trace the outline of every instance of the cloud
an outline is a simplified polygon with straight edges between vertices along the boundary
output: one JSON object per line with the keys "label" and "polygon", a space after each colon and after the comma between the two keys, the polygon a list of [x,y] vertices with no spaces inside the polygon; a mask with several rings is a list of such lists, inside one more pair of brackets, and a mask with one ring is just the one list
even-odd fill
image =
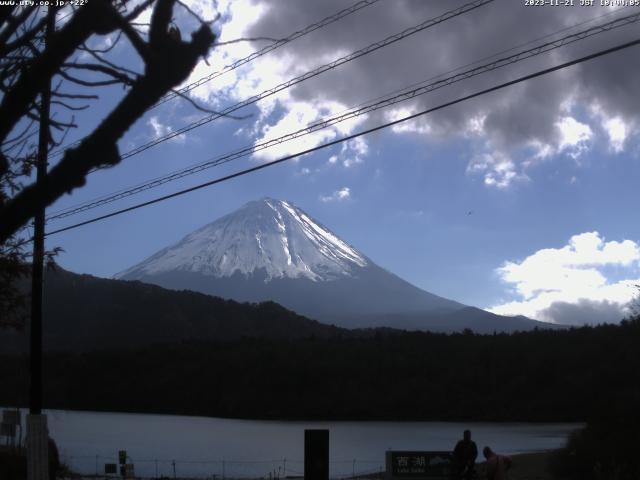
{"label": "cloud", "polygon": [[473,156],[467,167],[467,174],[482,174],[484,178],[484,184],[501,189],[505,189],[511,185],[514,181],[521,180],[526,180],[526,176],[517,172],[514,162],[503,154],[498,152],[478,154]]}
{"label": "cloud", "polygon": [[365,139],[361,137],[359,137],[344,143],[342,145],[340,154],[343,159],[343,165],[347,168],[364,162],[364,158],[368,153],[369,150],[368,145]]}
{"label": "cloud", "polygon": [[575,118],[567,116],[560,119],[556,124],[560,131],[560,139],[558,147],[559,152],[566,151],[572,158],[576,159],[588,149],[588,144],[593,136],[593,132],[589,126],[576,120]]}
{"label": "cloud", "polygon": [[615,117],[616,118],[611,118],[603,122],[603,126],[607,132],[610,140],[611,148],[617,153],[624,151],[624,145],[628,135],[627,127],[621,118]]}
{"label": "cloud", "polygon": [[[217,108],[246,100],[308,71],[320,63],[326,63],[347,52],[340,49],[314,52],[311,56],[301,58],[286,46],[275,53],[261,56],[242,66],[203,84],[191,92],[193,96]],[[251,129],[256,145],[302,129],[316,122],[342,113],[348,106],[330,94],[320,93],[299,97],[292,94],[297,87],[292,87],[255,102],[258,112]],[[283,26],[285,30],[264,35],[252,33],[252,29],[261,22],[273,8],[269,3],[255,0],[238,0],[233,2],[225,0],[217,5],[223,21],[219,41],[223,43],[234,39],[254,37],[283,38],[292,33],[295,22]],[[252,156],[256,160],[266,162],[312,148],[341,136],[352,133],[356,127],[364,122],[367,117],[347,120],[310,134],[298,137],[257,152]],[[269,43],[264,41],[245,41],[217,47],[212,50],[207,60],[210,65],[215,65],[217,71],[257,51]],[[211,66],[201,61],[184,84],[189,84],[211,73]],[[349,163],[359,163],[361,156],[357,159],[351,159]]]}
{"label": "cloud", "polygon": [[[163,124],[157,116],[152,116],[147,123],[153,130],[152,138],[157,139],[163,137],[172,133],[173,129],[171,126]],[[184,143],[186,139],[185,134],[181,134],[174,137],[168,141],[179,143]]]}
{"label": "cloud", "polygon": [[[585,323],[598,323],[621,320],[628,312],[627,307],[636,292],[635,285],[639,283],[640,247],[636,242],[629,240],[607,242],[599,233],[594,231],[571,236],[568,244],[561,248],[549,248],[540,250],[519,262],[507,262],[497,270],[499,277],[512,288],[513,293],[518,299],[493,306],[489,310],[495,313],[506,315],[523,315],[545,321],[570,324]],[[614,267],[628,278],[615,281],[607,277],[607,272]]]}
{"label": "cloud", "polygon": [[341,163],[346,168],[350,168],[356,165],[364,163],[364,159],[368,155],[369,147],[365,139],[361,137],[358,137],[354,139],[343,143],[339,153],[331,155],[328,160],[328,165],[334,165]]}
{"label": "cloud", "polygon": [[[343,105],[334,102],[315,99],[310,101],[302,102],[287,100],[284,112],[277,120],[273,120],[267,112],[263,112],[263,118],[255,125],[259,133],[255,143],[268,142],[297,131],[324,118],[333,116],[344,109]],[[262,161],[271,161],[288,155],[292,155],[310,149],[344,135],[349,134],[355,123],[350,125],[340,124],[334,128],[317,130],[311,133],[286,142],[278,143],[271,147],[255,152],[253,158]],[[356,138],[342,144],[340,155],[343,163],[347,167],[362,162],[368,151],[367,141],[362,138]],[[279,102],[279,107],[283,107],[282,102]]]}
{"label": "cloud", "polygon": [[217,8],[220,8],[220,4],[226,3],[222,1],[214,2],[210,0],[186,0],[184,3],[188,6],[205,21],[209,21],[213,20],[216,16],[218,12]]}
{"label": "cloud", "polygon": [[[422,119],[409,120],[395,125],[391,127],[392,131],[396,133],[405,133],[428,134],[433,130],[423,117]],[[392,122],[417,113],[417,109],[415,106],[411,108],[403,107],[395,108],[385,113],[385,117],[388,122]]]}
{"label": "cloud", "polygon": [[[485,185],[504,190],[515,182],[529,179],[526,173],[526,169],[537,162],[548,160],[558,154],[565,153],[577,161],[590,147],[594,134],[590,126],[577,120],[570,116],[563,116],[555,124],[557,136],[551,141],[554,143],[544,143],[536,139],[530,141],[523,144],[527,152],[525,161],[517,161],[518,153],[509,154],[500,149],[495,149],[472,156],[467,168],[467,175],[479,174],[483,175]],[[477,117],[471,119],[467,124],[466,136],[482,136],[484,131],[484,117]],[[491,149],[491,142],[485,142],[485,147]]]}
{"label": "cloud", "polygon": [[343,188],[334,192],[328,196],[321,196],[319,201],[326,202],[343,201],[347,200],[351,198],[351,193],[349,187],[343,187]]}
{"label": "cloud", "polygon": [[[636,95],[635,79],[640,75],[640,63],[629,61],[631,53],[621,52],[512,87],[395,127],[391,130],[400,136],[409,133],[437,139],[481,139],[482,150],[497,160],[486,163],[484,171],[472,167],[467,171],[482,175],[487,186],[503,188],[527,176],[527,171],[541,161],[549,161],[562,153],[578,158],[599,139],[595,133],[602,121],[594,117],[583,117],[584,110],[596,103],[607,119],[619,119],[605,127],[608,136],[601,137],[618,150],[628,141],[632,130],[620,128],[633,123],[640,111],[640,96]],[[563,8],[561,16],[553,9],[523,9],[520,2],[495,2],[453,19],[299,84],[260,104],[259,130],[263,138],[276,130],[280,133],[313,119],[312,111],[335,112],[452,70],[516,45],[614,11],[608,8]],[[202,87],[203,96],[227,95],[234,98],[245,98],[383,38],[441,14],[452,7],[439,2],[420,2],[397,0],[392,7],[381,2],[292,42],[276,54],[263,57],[232,73],[223,86]],[[632,31],[622,28],[488,74],[398,104],[391,110],[375,112],[350,124],[309,140],[309,145],[411,112],[416,112],[537,70],[628,40]],[[343,8],[342,1],[304,2],[285,0],[249,0],[227,3],[227,20],[222,29],[223,35],[281,38]],[[263,45],[253,42],[235,50],[218,48],[210,59],[223,64]],[[593,21],[572,30],[562,31],[564,36],[597,23]],[[469,157],[470,163],[477,164],[477,159]]]}
{"label": "cloud", "polygon": [[546,314],[549,318],[553,318],[561,319],[563,324],[570,325],[592,325],[606,323],[617,323],[629,313],[626,308],[623,308],[619,303],[606,300],[598,301],[593,301],[584,299],[580,299],[577,303],[570,303],[561,301],[552,303],[546,310]]}

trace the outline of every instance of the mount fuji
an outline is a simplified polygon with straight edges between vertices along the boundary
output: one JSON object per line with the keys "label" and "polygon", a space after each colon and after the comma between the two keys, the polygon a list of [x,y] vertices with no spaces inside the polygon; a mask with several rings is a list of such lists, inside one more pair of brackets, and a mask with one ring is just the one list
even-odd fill
{"label": "mount fuji", "polygon": [[194,291],[245,302],[274,301],[306,317],[348,328],[388,327],[419,330],[456,331],[468,328],[480,333],[498,331],[528,330],[551,325],[521,317],[503,317],[438,296],[420,289],[382,268],[290,202],[265,198],[247,203],[243,207],[193,232],[174,245],[165,248],[138,264],[116,275],[116,279],[141,281],[172,289]]}

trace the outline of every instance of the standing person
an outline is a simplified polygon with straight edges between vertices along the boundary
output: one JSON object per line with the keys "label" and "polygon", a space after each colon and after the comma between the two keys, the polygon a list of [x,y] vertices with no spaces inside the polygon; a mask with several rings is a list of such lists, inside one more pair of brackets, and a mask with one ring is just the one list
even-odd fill
{"label": "standing person", "polygon": [[506,472],[511,468],[512,464],[511,458],[505,455],[499,455],[492,451],[491,447],[485,446],[483,450],[483,454],[486,459],[486,476],[487,480],[506,480]]}
{"label": "standing person", "polygon": [[471,440],[471,431],[466,429],[463,433],[463,439],[457,442],[453,452],[454,461],[456,473],[458,479],[468,480],[475,477],[475,463],[478,453],[476,443]]}

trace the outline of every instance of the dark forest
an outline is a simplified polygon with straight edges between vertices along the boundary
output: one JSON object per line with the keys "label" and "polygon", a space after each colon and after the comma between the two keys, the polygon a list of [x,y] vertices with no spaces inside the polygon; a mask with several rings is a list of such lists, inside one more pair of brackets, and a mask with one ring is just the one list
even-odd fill
{"label": "dark forest", "polygon": [[[266,419],[350,419],[516,421],[585,421],[603,412],[635,405],[640,401],[640,321],[636,319],[614,325],[510,334],[478,335],[472,333],[442,334],[381,330],[361,331],[358,336],[338,334],[330,338],[311,337],[293,340],[246,338],[225,342],[188,342],[127,350],[80,353],[51,353],[45,356],[44,404],[47,408],[177,414]],[[4,387],[0,391],[0,404],[26,406],[28,356],[5,355],[0,358],[0,375]]]}

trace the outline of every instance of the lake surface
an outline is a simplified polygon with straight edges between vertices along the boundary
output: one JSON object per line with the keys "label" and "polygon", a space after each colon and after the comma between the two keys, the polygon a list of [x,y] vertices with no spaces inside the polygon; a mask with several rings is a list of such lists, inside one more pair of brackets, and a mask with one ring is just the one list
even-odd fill
{"label": "lake surface", "polygon": [[126,450],[131,462],[135,464],[136,475],[147,476],[164,475],[173,477],[174,460],[177,476],[211,478],[233,477],[238,478],[301,475],[303,470],[305,428],[326,428],[330,430],[330,464],[332,478],[383,470],[385,450],[451,450],[466,428],[470,429],[479,449],[488,444],[497,452],[511,454],[554,449],[563,446],[570,431],[581,426],[577,424],[477,423],[434,422],[306,422],[235,420],[201,417],[48,410],[47,414],[51,435],[57,442],[62,459],[80,473],[104,473],[104,463],[117,463],[118,450]]}

